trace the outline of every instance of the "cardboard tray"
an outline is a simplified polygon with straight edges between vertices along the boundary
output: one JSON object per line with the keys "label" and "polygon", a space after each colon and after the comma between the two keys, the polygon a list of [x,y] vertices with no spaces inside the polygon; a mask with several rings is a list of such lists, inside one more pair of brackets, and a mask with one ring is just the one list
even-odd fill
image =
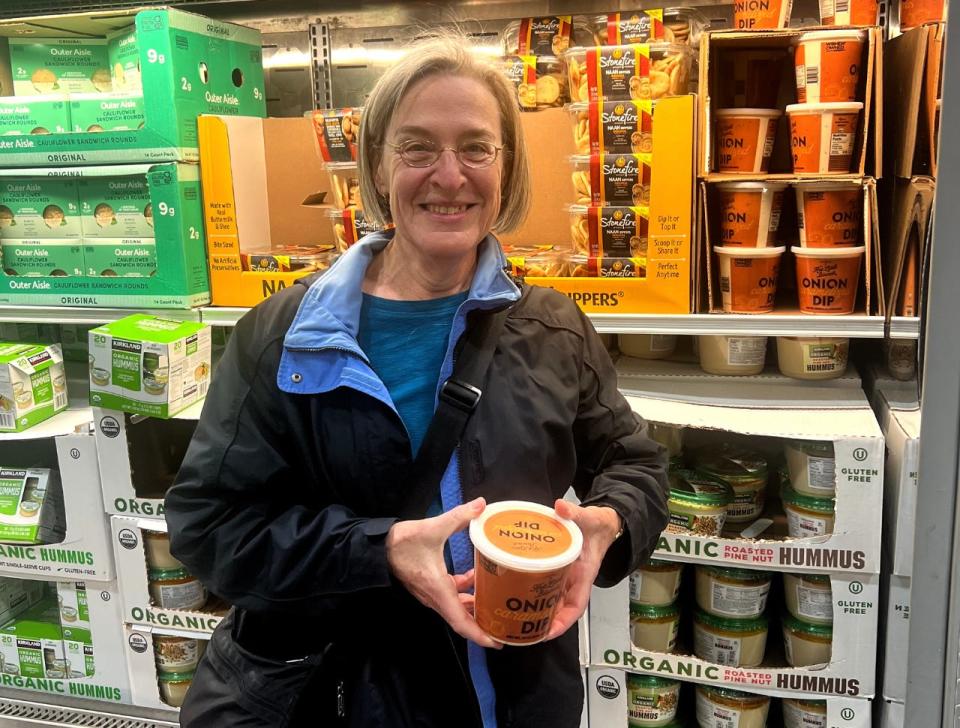
{"label": "cardboard tray", "polygon": [[[155,633],[152,629],[140,626],[123,625],[122,634],[124,638],[124,654],[126,660],[133,703],[138,706],[164,711],[169,711],[170,715],[168,719],[176,722],[179,709],[172,707],[163,701],[158,684],[158,675],[153,638]],[[177,636],[198,637],[194,633]]]}

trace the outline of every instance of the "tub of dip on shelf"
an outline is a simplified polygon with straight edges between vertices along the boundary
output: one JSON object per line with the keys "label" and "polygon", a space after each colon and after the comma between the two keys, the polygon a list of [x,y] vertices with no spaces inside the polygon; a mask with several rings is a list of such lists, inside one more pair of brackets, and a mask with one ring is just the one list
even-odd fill
{"label": "tub of dip on shelf", "polygon": [[830,663],[832,648],[832,626],[828,625],[810,623],[796,618],[789,614],[783,614],[782,619],[786,662],[793,667],[803,667],[825,665]]}
{"label": "tub of dip on shelf", "polygon": [[772,580],[770,572],[726,567],[697,565],[696,570],[696,601],[701,610],[713,616],[734,619],[752,618],[761,616],[765,610]]}
{"label": "tub of dip on shelf", "polygon": [[836,483],[834,446],[831,441],[788,440],[784,444],[784,450],[791,486],[797,493],[817,498],[834,498]]}
{"label": "tub of dip on shelf", "polygon": [[789,25],[792,6],[792,0],[771,0],[764,2],[757,0],[734,0],[733,28],[739,30],[764,30],[785,28]]}
{"label": "tub of dip on shelf", "polygon": [[929,22],[938,22],[944,20],[944,0],[904,0],[900,3],[899,12],[899,27],[901,32]]}
{"label": "tub of dip on shelf", "polygon": [[770,697],[716,686],[696,685],[696,717],[699,728],[765,728],[770,704]]}
{"label": "tub of dip on shelf", "polygon": [[679,608],[676,603],[660,606],[643,605],[631,601],[630,608],[630,617],[632,641],[637,648],[655,652],[668,653],[673,651],[679,627],[680,615]]}
{"label": "tub of dip on shelf", "polygon": [[866,30],[831,31],[805,32],[797,39],[794,54],[798,103],[847,102],[856,101],[858,88],[863,47],[866,41]]}
{"label": "tub of dip on shelf", "polygon": [[694,654],[705,661],[720,665],[732,667],[758,667],[764,659],[768,629],[767,619],[763,616],[741,619],[732,619],[713,616],[697,608],[694,615]]}
{"label": "tub of dip on shelf", "polygon": [[713,250],[718,256],[722,307],[725,312],[754,314],[769,313],[774,309],[777,287],[780,259],[786,248],[782,246],[761,248],[730,247],[714,246]]}
{"label": "tub of dip on shelf", "polygon": [[677,342],[677,337],[673,335],[643,334],[619,334],[619,351],[628,356],[645,359],[661,359],[673,355]]}
{"label": "tub of dip on shelf", "polygon": [[768,474],[768,466],[764,457],[758,453],[739,446],[723,443],[715,446],[710,445],[700,448],[695,455],[695,471],[702,476],[727,483],[732,489],[734,496],[727,508],[726,523],[750,523],[762,514],[766,500],[766,489]]}
{"label": "tub of dip on shelf", "polygon": [[863,227],[862,187],[858,184],[826,181],[822,182],[804,182],[794,184],[797,203],[799,238],[801,247],[854,247],[859,245]]}
{"label": "tub of dip on shelf", "polygon": [[159,673],[187,673],[195,670],[199,660],[200,654],[199,640],[195,638],[188,638],[157,634],[153,636],[156,666]]}
{"label": "tub of dip on shelf", "polygon": [[588,102],[623,100],[655,100],[672,95],[681,95],[687,92],[688,79],[696,54],[688,45],[674,43],[647,43],[571,48],[562,55],[567,65],[571,101]]}
{"label": "tub of dip on shelf", "polygon": [[862,263],[865,250],[865,246],[837,248],[806,248],[794,246],[791,250],[795,257],[799,307],[801,313],[824,315],[852,315],[855,307]]}
{"label": "tub of dip on shelf", "polygon": [[872,26],[878,24],[878,0],[819,0],[820,19],[823,26],[860,26],[865,25]]}
{"label": "tub of dip on shelf", "polygon": [[715,128],[717,171],[724,173],[746,174],[755,175],[767,172],[776,137],[778,121],[783,113],[777,109],[743,108],[717,109]]}
{"label": "tub of dip on shelf", "polygon": [[575,192],[576,204],[583,205],[604,205],[649,206],[650,194],[652,154],[614,154],[606,153],[588,156],[578,155],[570,157],[570,162],[573,169],[572,180]]}
{"label": "tub of dip on shelf", "polygon": [[758,336],[699,335],[696,341],[700,367],[707,373],[718,375],[758,375],[764,368],[767,345],[767,336]]}
{"label": "tub of dip on shelf", "polygon": [[727,506],[733,499],[733,491],[727,483],[701,475],[693,471],[682,469],[674,469],[669,472],[670,492],[668,502],[669,520],[666,530],[673,533],[691,533],[702,536],[719,536],[723,528],[727,515]]}
{"label": "tub of dip on shelf", "polygon": [[763,248],[777,244],[777,235],[784,196],[788,184],[773,182],[754,182],[724,182],[716,185],[720,213],[720,244],[726,247],[752,247]]}
{"label": "tub of dip on shelf", "polygon": [[785,602],[788,612],[794,617],[805,622],[826,625],[833,625],[833,604],[832,589],[829,576],[824,574],[784,573],[783,578]]}
{"label": "tub of dip on shelf", "polygon": [[670,725],[676,716],[680,691],[680,681],[649,675],[627,673],[628,725],[632,728],[661,727]]}
{"label": "tub of dip on shelf", "polygon": [[794,538],[805,538],[829,535],[833,533],[835,518],[835,501],[831,498],[817,498],[800,494],[791,487],[785,478],[781,491],[781,498],[784,511],[786,515],[789,537]]}
{"label": "tub of dip on shelf", "polygon": [[573,127],[576,150],[578,155],[601,154],[648,154],[653,152],[653,107],[655,102],[646,100],[596,102],[590,104],[583,102],[566,105]]}
{"label": "tub of dip on shelf", "polygon": [[790,123],[790,134],[794,173],[847,174],[851,172],[860,115],[863,108],[863,102],[831,102],[821,103],[794,104],[786,107]]}
{"label": "tub of dip on shelf", "polygon": [[145,530],[142,531],[147,563],[151,569],[180,569],[184,568],[182,563],[171,555],[170,550],[169,534],[165,532]]}
{"label": "tub of dip on shelf", "polygon": [[810,728],[820,726],[827,726],[828,712],[826,700],[814,700],[802,698],[782,698],[781,703],[783,714],[784,728]]}
{"label": "tub of dip on shelf", "polygon": [[570,565],[578,558],[583,544],[582,533],[574,522],[558,517],[553,509],[536,503],[521,501],[504,501],[487,505],[481,515],[470,522],[469,534],[475,549],[476,576],[474,609],[477,623],[492,638],[505,644],[528,645],[542,641],[549,630],[559,597],[562,593]]}
{"label": "tub of dip on shelf", "polygon": [[651,559],[630,575],[629,580],[630,601],[639,605],[650,606],[666,606],[674,603],[679,593],[683,567],[681,563]]}
{"label": "tub of dip on shelf", "polygon": [[188,610],[197,610],[204,606],[207,600],[207,591],[201,582],[184,568],[177,569],[148,569],[148,589],[155,606],[165,609]]}
{"label": "tub of dip on shelf", "polygon": [[184,701],[188,690],[192,682],[195,673],[193,671],[184,673],[162,672],[158,673],[160,691],[162,700],[168,705],[177,708],[181,707]]}

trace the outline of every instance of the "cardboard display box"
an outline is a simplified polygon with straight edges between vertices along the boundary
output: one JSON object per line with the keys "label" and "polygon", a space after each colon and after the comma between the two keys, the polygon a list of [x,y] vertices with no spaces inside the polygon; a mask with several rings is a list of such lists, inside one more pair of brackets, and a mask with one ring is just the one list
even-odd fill
{"label": "cardboard display box", "polygon": [[[792,176],[789,124],[785,107],[797,102],[793,55],[788,51],[799,36],[811,29],[789,29],[780,30],[736,31],[727,30],[707,32],[700,38],[699,93],[700,97],[699,174],[712,180],[746,180],[746,175],[722,174],[716,171],[714,147],[714,111],[724,108],[720,84],[730,80],[728,71],[722,68],[724,55],[734,51],[779,49],[786,51],[779,83],[777,106],[784,114],[779,121],[777,139],[770,162],[770,174],[763,176],[768,179]],[[883,72],[882,29],[866,28],[868,35],[862,64],[858,98],[863,100],[864,106],[854,148],[853,175],[871,174],[875,178],[882,177],[883,123]],[[802,174],[805,178],[821,176],[817,174]]]}
{"label": "cardboard display box", "polygon": [[907,683],[907,657],[909,645],[909,627],[911,596],[911,579],[908,577],[884,574],[881,579],[883,611],[882,630],[883,640],[882,693],[884,699],[905,702]]}
{"label": "cardboard display box", "polygon": [[683,622],[691,620],[695,603],[681,605],[681,636],[676,653],[656,653],[637,648],[631,641],[629,586],[627,580],[609,589],[593,588],[590,605],[591,665],[609,666],[713,685],[724,685],[748,691],[777,696],[828,695],[862,698],[873,696],[875,687],[876,641],[879,606],[879,576],[844,574],[830,574],[833,602],[833,635],[831,661],[825,666],[793,668],[784,659],[784,639],[777,614],[769,614],[769,628],[764,662],[759,667],[741,668],[714,664],[692,655],[692,644],[683,644]]}
{"label": "cardboard display box", "polygon": [[[0,574],[19,575],[48,579],[94,579],[100,581],[112,579],[115,575],[107,521],[104,516],[95,440],[91,434],[67,434],[54,437],[38,433],[38,439],[24,439],[6,443],[0,450],[2,462],[17,466],[19,460],[25,462],[40,462],[59,471],[63,487],[63,507],[66,520],[66,533],[61,542],[43,545],[0,545]],[[82,421],[87,422],[88,410]]]}
{"label": "cardboard display box", "polygon": [[[831,535],[797,539],[787,537],[784,518],[775,513],[771,527],[755,540],[732,536],[714,537],[662,532],[654,557],[678,561],[772,569],[787,572],[823,571],[869,574],[879,573],[883,477],[883,438],[873,414],[860,392],[822,391],[819,395],[836,398],[842,395],[849,403],[842,407],[772,409],[768,403],[778,401],[783,388],[758,382],[755,386],[724,383],[713,400],[698,396],[698,403],[669,401],[675,388],[668,376],[645,381],[643,398],[626,393],[633,410],[649,421],[685,427],[685,434],[725,432],[724,439],[740,439],[746,434],[756,446],[780,446],[775,438],[832,441],[835,452],[836,491],[835,526]],[[768,513],[774,499],[768,494]]]}
{"label": "cardboard display box", "polygon": [[[591,724],[603,728],[628,728],[628,673],[621,669],[592,666],[587,671],[587,702]],[[827,712],[825,725],[831,728],[871,728],[871,700],[831,696],[826,698]],[[692,685],[683,684],[680,690],[686,690],[686,696],[682,692],[678,717],[683,713],[688,721],[685,725],[694,725],[695,699]],[[780,707],[773,700],[768,715],[768,725],[781,725],[779,719]],[[734,689],[741,689],[741,685],[730,685]],[[659,674],[652,671],[645,674]]]}
{"label": "cardboard display box", "polygon": [[[146,179],[155,235],[156,274],[134,279],[107,275],[80,277],[0,275],[0,304],[55,305],[106,307],[189,308],[210,302],[198,168],[194,165],[177,163],[116,166],[19,169],[0,169],[0,178],[28,179],[64,175],[77,177],[94,185],[108,178]],[[92,238],[89,243],[95,243],[100,239]]]}
{"label": "cardboard display box", "polygon": [[883,701],[878,701],[878,728],[904,728],[909,725],[905,720],[905,704],[901,702],[885,700]]}
{"label": "cardboard display box", "polygon": [[[123,635],[126,648],[125,652],[133,703],[138,706],[171,712],[170,720],[175,721],[179,710],[164,702],[158,683],[158,672],[156,666],[156,655],[153,639],[155,633],[149,628],[123,625]],[[196,637],[195,633],[187,636]]]}
{"label": "cardboard display box", "polygon": [[196,426],[195,420],[178,418],[170,419],[145,418],[112,410],[94,408],[93,413],[104,505],[108,514],[164,518],[164,495],[173,482]]}
{"label": "cardboard display box", "polygon": [[[887,309],[884,293],[885,274],[893,262],[888,259],[884,268],[879,231],[879,213],[875,179],[845,175],[829,181],[846,181],[863,186],[863,223],[861,243],[866,248],[861,266],[855,314],[866,315],[884,315]],[[791,247],[800,244],[796,224],[796,205],[794,188],[786,189],[779,230],[779,245],[786,245],[787,249],[780,258],[775,314],[799,313],[795,263]],[[717,258],[713,251],[714,245],[719,245],[719,207],[716,197],[716,180],[700,182],[700,201],[704,223],[701,228],[704,264],[706,272],[706,300],[710,313],[723,313]],[[779,181],[792,182],[800,181],[802,177],[781,175]],[[744,175],[742,181],[755,181],[763,178]]]}
{"label": "cardboard display box", "polygon": [[161,520],[120,516],[111,516],[110,520],[123,606],[123,620],[137,628],[143,627],[165,633],[185,636],[210,635],[228,611],[228,605],[211,595],[204,607],[196,611],[162,608],[155,605],[149,593],[146,556],[142,531],[166,532],[166,522]]}
{"label": "cardboard display box", "polygon": [[914,541],[920,441],[920,410],[906,411],[892,409],[885,397],[881,394],[877,398],[877,415],[885,438],[887,455],[885,469],[883,546],[886,564],[892,574],[907,577],[912,576],[914,553]]}
{"label": "cardboard display box", "polygon": [[887,303],[886,314],[888,318],[892,316],[916,316],[925,308],[925,297],[922,282],[927,268],[932,231],[931,218],[935,192],[935,183],[932,178],[920,176],[907,179],[895,178],[886,182],[881,221],[883,233],[880,237],[885,265],[882,270]]}
{"label": "cardboard display box", "polygon": [[[0,22],[0,37],[15,39],[27,34],[37,39],[41,27],[44,39],[81,39],[103,45],[105,61],[107,36],[125,35],[124,59],[117,58],[112,70],[134,67],[132,56],[136,51],[142,97],[143,128],[97,132],[57,133],[0,139],[0,160],[4,166],[29,166],[75,164],[111,164],[147,161],[199,160],[196,117],[202,113],[265,115],[265,100],[260,31],[172,9],[162,8],[145,10],[114,10],[16,19]],[[109,76],[100,90],[110,91]],[[119,90],[128,90],[123,82]]]}

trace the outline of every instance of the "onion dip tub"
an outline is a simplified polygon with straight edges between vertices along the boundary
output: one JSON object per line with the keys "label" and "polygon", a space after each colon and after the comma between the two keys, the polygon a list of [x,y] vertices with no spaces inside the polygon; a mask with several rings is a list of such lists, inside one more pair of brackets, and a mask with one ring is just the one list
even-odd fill
{"label": "onion dip tub", "polygon": [[756,174],[767,172],[775,141],[778,121],[783,114],[779,109],[734,108],[717,110],[716,130],[717,146],[716,152],[718,171],[723,173]]}
{"label": "onion dip tub", "polygon": [[856,101],[859,81],[862,52],[867,32],[860,30],[843,31],[820,31],[804,33],[798,38],[794,57],[798,103],[845,102]]}
{"label": "onion dip tub", "polygon": [[[878,0],[819,0],[821,26],[878,25]],[[903,4],[901,4],[901,19],[903,10]]]}
{"label": "onion dip tub", "polygon": [[794,173],[849,174],[853,163],[854,149],[863,102],[832,102],[820,103],[792,104],[786,107],[790,123],[790,134]]}
{"label": "onion dip tub", "polygon": [[734,0],[734,27],[738,30],[764,30],[786,28],[789,24],[792,7],[792,0]]}
{"label": "onion dip tub", "polygon": [[775,304],[780,258],[785,250],[784,246],[761,248],[727,247],[716,246],[712,249],[717,254],[719,263],[719,277],[722,299],[722,307],[725,312],[755,314],[772,312]]}
{"label": "onion dip tub", "polygon": [[797,203],[799,236],[800,245],[804,247],[851,247],[859,245],[863,226],[862,188],[859,184],[826,181],[822,182],[799,183],[794,185]]}
{"label": "onion dip tub", "polygon": [[475,593],[475,615],[478,626],[496,641],[512,645],[529,645],[542,641],[548,632],[563,589],[568,568],[579,557],[583,543],[582,533],[574,522],[558,517],[553,509],[536,503],[521,501],[502,501],[487,506],[481,515],[471,521],[469,532],[475,551],[476,574]]}
{"label": "onion dip tub", "polygon": [[843,315],[852,314],[855,306],[865,246],[838,248],[806,248],[795,246],[791,249],[796,259],[797,286],[800,312],[808,314],[831,315]]}
{"label": "onion dip tub", "polygon": [[786,183],[766,182],[727,182],[716,185],[721,213],[720,220],[720,241],[724,247],[757,247],[762,248],[776,244],[778,230]]}

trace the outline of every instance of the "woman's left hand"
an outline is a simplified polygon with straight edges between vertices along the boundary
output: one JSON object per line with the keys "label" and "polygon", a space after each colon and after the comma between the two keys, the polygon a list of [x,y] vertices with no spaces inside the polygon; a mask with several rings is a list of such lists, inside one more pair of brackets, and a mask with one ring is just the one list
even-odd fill
{"label": "woman's left hand", "polygon": [[583,614],[588,604],[593,583],[597,576],[604,556],[620,530],[621,518],[612,508],[591,506],[582,507],[558,498],[554,507],[558,516],[574,521],[583,533],[583,547],[580,556],[571,566],[567,576],[565,588],[546,639],[552,639],[565,633]]}

